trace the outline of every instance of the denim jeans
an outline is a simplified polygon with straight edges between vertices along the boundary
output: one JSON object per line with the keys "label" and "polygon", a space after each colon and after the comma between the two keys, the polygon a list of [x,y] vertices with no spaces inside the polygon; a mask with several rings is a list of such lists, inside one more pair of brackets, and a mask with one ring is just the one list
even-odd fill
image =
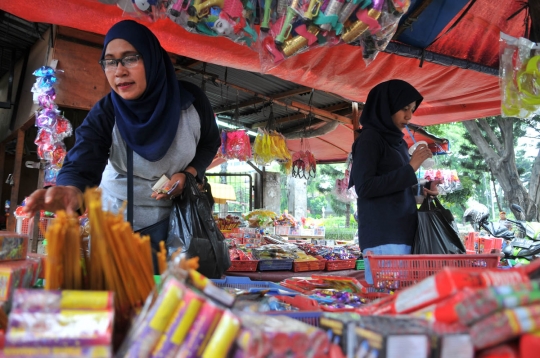
{"label": "denim jeans", "polygon": [[411,254],[412,247],[410,245],[398,244],[386,244],[363,250],[365,271],[365,279],[368,284],[373,284],[373,280],[370,266],[369,262],[366,258],[368,250],[375,255],[406,255]]}

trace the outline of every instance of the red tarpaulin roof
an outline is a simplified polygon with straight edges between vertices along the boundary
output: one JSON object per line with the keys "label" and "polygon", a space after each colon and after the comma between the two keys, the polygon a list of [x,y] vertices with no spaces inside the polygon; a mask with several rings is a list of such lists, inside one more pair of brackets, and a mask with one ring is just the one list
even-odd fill
{"label": "red tarpaulin roof", "polygon": [[[302,85],[334,93],[355,101],[363,102],[372,87],[382,81],[393,78],[403,79],[414,85],[426,98],[416,114],[413,123],[425,125],[465,120],[500,114],[500,97],[497,77],[469,70],[426,63],[420,69],[418,60],[381,52],[373,63],[366,67],[359,47],[340,45],[336,47],[315,49],[290,58],[268,73],[278,77]],[[516,2],[495,2],[491,0],[477,0],[458,25],[428,48],[428,50],[496,67],[497,61],[499,30],[519,37],[523,32],[523,13],[508,22],[507,18],[523,5]],[[125,18],[120,8],[88,0],[26,0],[22,1],[1,1],[0,9],[30,21],[57,24],[100,34],[104,34],[115,23]],[[225,38],[219,38],[190,33],[168,19],[164,19],[152,24],[147,24],[158,37],[166,50],[180,55],[215,64],[256,72],[260,71],[259,55],[247,47],[236,44]],[[341,125],[339,132],[348,132]]]}

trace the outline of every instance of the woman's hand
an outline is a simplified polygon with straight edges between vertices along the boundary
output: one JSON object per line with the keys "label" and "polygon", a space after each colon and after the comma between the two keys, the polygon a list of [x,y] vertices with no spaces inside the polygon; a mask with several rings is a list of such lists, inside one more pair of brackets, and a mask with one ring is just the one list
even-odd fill
{"label": "woman's hand", "polygon": [[433,155],[431,151],[428,147],[428,146],[422,144],[418,146],[412,155],[409,163],[414,170],[416,172],[424,161],[427,159],[432,157]]}
{"label": "woman's hand", "polygon": [[77,187],[71,186],[54,186],[46,189],[39,189],[33,192],[30,196],[26,198],[26,203],[23,208],[23,212],[30,215],[33,215],[40,210],[55,212],[59,210],[65,210],[69,216],[83,206],[83,194]]}
{"label": "woman's hand", "polygon": [[[166,193],[161,193],[153,192],[151,196],[157,200],[171,200],[182,193],[185,186],[186,179],[186,175],[183,173],[174,173],[165,187],[172,188]],[[187,167],[186,171],[196,176],[197,172],[193,167]]]}

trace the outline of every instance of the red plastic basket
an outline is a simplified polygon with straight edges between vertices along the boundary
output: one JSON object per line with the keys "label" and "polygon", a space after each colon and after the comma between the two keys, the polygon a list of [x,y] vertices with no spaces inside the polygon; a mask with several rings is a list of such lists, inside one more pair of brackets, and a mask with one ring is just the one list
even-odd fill
{"label": "red plastic basket", "polygon": [[326,271],[334,271],[341,270],[354,269],[356,264],[356,259],[350,259],[348,260],[328,260],[326,263]]}
{"label": "red plastic basket", "polygon": [[402,289],[413,285],[430,276],[434,275],[445,267],[466,268],[497,268],[499,260],[499,255],[483,254],[474,255],[460,254],[458,255],[366,255],[370,266],[375,287],[379,287],[382,285],[391,285],[393,289]]}
{"label": "red plastic basket", "polygon": [[256,260],[231,260],[231,265],[229,269],[226,271],[235,272],[257,271],[258,261]]}
{"label": "red plastic basket", "polygon": [[322,259],[318,259],[316,260],[310,261],[296,262],[296,260],[293,264],[293,271],[295,272],[316,271],[321,271],[325,269],[326,265],[326,260]]}

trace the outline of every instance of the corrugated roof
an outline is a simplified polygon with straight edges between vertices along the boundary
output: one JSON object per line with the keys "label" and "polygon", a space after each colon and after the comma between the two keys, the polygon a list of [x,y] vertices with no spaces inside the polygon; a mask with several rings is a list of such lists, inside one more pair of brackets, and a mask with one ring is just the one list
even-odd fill
{"label": "corrugated roof", "polygon": [[35,23],[24,20],[4,11],[0,11],[0,78],[9,72],[12,65],[21,59],[30,48],[47,30],[52,25],[41,23]]}

